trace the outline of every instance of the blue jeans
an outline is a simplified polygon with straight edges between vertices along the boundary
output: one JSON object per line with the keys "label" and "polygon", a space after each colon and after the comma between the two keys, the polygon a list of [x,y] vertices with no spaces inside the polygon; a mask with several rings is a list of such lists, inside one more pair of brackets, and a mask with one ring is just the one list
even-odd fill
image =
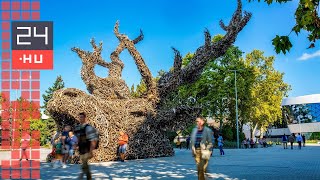
{"label": "blue jeans", "polygon": [[223,146],[219,146],[220,151],[220,155],[224,155],[225,154],[223,148]]}
{"label": "blue jeans", "polygon": [[127,144],[126,144],[119,146],[119,153],[125,153],[126,152]]}

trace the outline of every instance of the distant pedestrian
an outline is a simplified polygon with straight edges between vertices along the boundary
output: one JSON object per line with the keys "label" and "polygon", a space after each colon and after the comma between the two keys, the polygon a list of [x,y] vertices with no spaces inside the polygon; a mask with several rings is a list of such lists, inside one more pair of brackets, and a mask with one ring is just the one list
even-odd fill
{"label": "distant pedestrian", "polygon": [[251,138],[250,143],[251,148],[254,148],[255,143],[253,139],[254,138]]}
{"label": "distant pedestrian", "polygon": [[303,143],[303,147],[305,147],[305,145],[306,139],[304,133],[302,136]]}
{"label": "distant pedestrian", "polygon": [[186,139],[186,149],[189,150],[190,148],[190,137],[189,135]]}
{"label": "distant pedestrian", "polygon": [[127,149],[128,139],[128,135],[122,131],[120,131],[120,135],[118,143],[119,147],[119,153],[121,161],[124,162],[126,149]]}
{"label": "distant pedestrian", "polygon": [[293,144],[295,140],[293,133],[289,136],[288,141],[289,141],[291,145],[291,149],[293,149]]}
{"label": "distant pedestrian", "polygon": [[297,144],[298,142],[299,149],[301,149],[301,145],[302,141],[303,140],[301,135],[300,134],[299,132],[298,135],[296,138]]}
{"label": "distant pedestrian", "polygon": [[204,180],[205,178],[205,174],[207,170],[208,162],[210,158],[210,154],[209,154],[212,147],[212,132],[210,128],[209,128],[204,125],[205,121],[206,120],[202,117],[198,117],[197,119],[196,117],[197,127],[193,129],[191,137],[191,141],[192,153],[195,158],[195,160],[197,165],[198,177],[199,180]]}
{"label": "distant pedestrian", "polygon": [[265,136],[262,140],[263,144],[263,147],[266,148],[267,146],[267,142]]}
{"label": "distant pedestrian", "polygon": [[287,143],[288,139],[286,135],[284,134],[282,137],[282,141],[284,149],[287,149]]}
{"label": "distant pedestrian", "polygon": [[223,138],[221,133],[219,133],[218,142],[218,146],[220,150],[220,155],[222,155],[220,156],[225,155],[223,148],[224,142]]}
{"label": "distant pedestrian", "polygon": [[30,135],[26,134],[22,137],[21,142],[21,155],[20,160],[21,162],[23,158],[25,155],[25,157],[28,162],[28,156],[26,152],[26,151],[29,147],[30,139]]}

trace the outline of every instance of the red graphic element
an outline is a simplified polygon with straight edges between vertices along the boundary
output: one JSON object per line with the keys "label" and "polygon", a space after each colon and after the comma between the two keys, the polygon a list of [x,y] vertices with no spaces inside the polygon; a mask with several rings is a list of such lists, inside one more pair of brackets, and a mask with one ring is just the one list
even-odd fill
{"label": "red graphic element", "polygon": [[2,20],[10,20],[10,12],[2,12]]}
{"label": "red graphic element", "polygon": [[12,86],[12,89],[20,89],[20,81],[12,81],[12,85],[11,83]]}
{"label": "red graphic element", "polygon": [[40,179],[40,170],[34,170],[33,168],[31,175],[32,177],[30,178],[35,179]]}
{"label": "red graphic element", "polygon": [[33,101],[31,104],[31,109],[35,110],[33,111],[38,111],[39,113],[38,109],[40,108],[40,103],[39,105],[38,101]]}
{"label": "red graphic element", "polygon": [[2,62],[2,68],[3,70],[10,69],[10,62]]}
{"label": "red graphic element", "polygon": [[10,160],[1,160],[1,164],[3,169],[9,169],[10,167]]}
{"label": "red graphic element", "polygon": [[5,40],[9,40],[10,38],[10,33],[8,32],[2,32],[2,39]]}
{"label": "red graphic element", "polygon": [[20,179],[20,168],[19,170],[13,169],[12,168],[11,174],[11,178],[14,179]]}
{"label": "red graphic element", "polygon": [[[30,92],[28,91],[22,91],[21,93],[21,97],[24,99],[30,99]],[[23,83],[22,81],[22,89],[29,89],[27,88],[25,87],[27,86],[23,86],[24,81]]]}
{"label": "red graphic element", "polygon": [[25,20],[29,20],[30,18],[30,12],[22,12],[22,19]]}
{"label": "red graphic element", "polygon": [[[28,81],[24,81],[20,82],[22,83],[22,89],[24,89],[29,90],[30,88],[30,82]],[[29,93],[28,94],[29,97],[30,93],[29,91],[23,91],[22,94],[25,92]],[[26,98],[27,99],[30,97]]]}
{"label": "red graphic element", "polygon": [[20,159],[20,150],[12,150],[11,153],[11,159]]}
{"label": "red graphic element", "polygon": [[33,140],[31,143],[31,148],[34,149],[40,149],[40,142],[39,141]]}
{"label": "red graphic element", "polygon": [[40,161],[32,159],[35,161],[32,161],[32,168],[36,169],[39,168],[40,170]]}
{"label": "red graphic element", "polygon": [[40,92],[38,91],[32,91],[31,96],[32,99],[40,99]]}
{"label": "red graphic element", "polygon": [[38,1],[34,1],[36,2],[32,2],[32,10],[40,10],[40,2]]}
{"label": "red graphic element", "polygon": [[10,179],[10,170],[2,170],[2,179]]}
{"label": "red graphic element", "polygon": [[18,71],[12,71],[12,79],[19,79],[20,77],[20,72]]}
{"label": "red graphic element", "polygon": [[39,20],[40,18],[40,13],[38,12],[32,12],[32,20]]}
{"label": "red graphic element", "polygon": [[21,166],[23,169],[28,168],[30,168],[30,162],[28,161],[22,161]]}
{"label": "red graphic element", "polygon": [[5,120],[2,120],[2,128],[3,130],[8,129],[9,131],[10,127],[10,122]]}
{"label": "red graphic element", "polygon": [[[30,127],[30,121],[25,121],[23,122],[22,123],[22,129],[24,130],[28,130]],[[28,114],[27,114],[29,117],[25,119],[29,119],[30,115]]]}
{"label": "red graphic element", "polygon": [[[10,100],[10,91],[2,91],[2,98],[8,100],[9,98]],[[6,102],[4,103],[9,104],[7,100]],[[4,109],[4,108],[3,107],[3,109]]]}
{"label": "red graphic element", "polygon": [[40,72],[38,71],[33,71],[31,74],[33,80],[38,79],[40,79]]}
{"label": "red graphic element", "polygon": [[[23,168],[21,172],[21,178],[24,179],[30,179],[30,170],[26,170]],[[30,167],[30,166],[29,165],[29,167]]]}
{"label": "red graphic element", "polygon": [[17,2],[12,2],[12,10],[20,10],[20,2],[19,2],[15,1]]}
{"label": "red graphic element", "polygon": [[2,42],[2,50],[9,50],[10,48],[10,43],[8,42]]}
{"label": "red graphic element", "polygon": [[24,111],[25,111],[29,110],[30,106],[30,102],[29,101],[26,101],[22,102],[21,108],[23,109],[21,110],[25,110],[21,112],[24,113]]}
{"label": "red graphic element", "polygon": [[32,89],[40,89],[40,81],[33,81],[32,84],[31,88],[32,86]]}
{"label": "red graphic element", "polygon": [[10,141],[8,140],[2,140],[1,145],[1,149],[10,149]]}
{"label": "red graphic element", "polygon": [[39,140],[40,138],[40,131],[37,130],[33,130],[32,133],[31,138],[34,140]]}
{"label": "red graphic element", "polygon": [[[14,140],[11,145],[12,148],[15,149],[20,149],[21,145],[20,144],[20,140],[18,139],[14,139]],[[20,150],[16,150],[19,151],[20,153]]]}
{"label": "red graphic element", "polygon": [[10,89],[10,81],[2,81],[2,89]]}
{"label": "red graphic element", "polygon": [[38,111],[34,111],[34,113],[33,111],[31,115],[32,119],[40,119],[41,115],[42,114]]}
{"label": "red graphic element", "polygon": [[[31,159],[34,159],[32,160],[36,159],[40,159],[40,150],[32,150],[31,153]],[[33,166],[33,165],[32,163],[32,168],[37,168]]]}
{"label": "red graphic element", "polygon": [[2,30],[10,30],[10,23],[8,22],[2,22]]}
{"label": "red graphic element", "polygon": [[[12,124],[12,128],[15,129],[19,129],[20,127],[20,122],[18,121],[14,121]],[[20,133],[19,130],[15,130],[13,133],[15,139],[16,138],[20,137]]]}
{"label": "red graphic element", "polygon": [[2,59],[10,59],[10,52],[2,52]]}
{"label": "red graphic element", "polygon": [[20,18],[20,12],[12,12],[12,19],[15,20],[19,20]]}
{"label": "red graphic element", "polygon": [[22,3],[22,10],[30,10],[30,2],[25,1],[23,2]]}
{"label": "red graphic element", "polygon": [[10,2],[2,2],[2,5],[1,3],[2,10],[10,10]]}
{"label": "red graphic element", "polygon": [[2,133],[2,139],[9,139],[10,137],[10,131],[8,130],[3,130]]}
{"label": "red graphic element", "polygon": [[11,163],[11,167],[16,169],[20,168],[20,161],[18,160],[12,160]]}
{"label": "red graphic element", "polygon": [[10,72],[8,71],[3,71],[2,74],[2,79],[10,79]]}
{"label": "red graphic element", "polygon": [[12,50],[12,69],[35,69],[39,70],[46,69],[53,69],[53,51],[51,50]]}
{"label": "red graphic element", "polygon": [[3,119],[9,119],[10,117],[10,113],[7,111],[3,111],[1,116],[2,116]]}
{"label": "red graphic element", "polygon": [[23,71],[22,74],[22,79],[25,80],[30,80],[30,72],[26,71]]}

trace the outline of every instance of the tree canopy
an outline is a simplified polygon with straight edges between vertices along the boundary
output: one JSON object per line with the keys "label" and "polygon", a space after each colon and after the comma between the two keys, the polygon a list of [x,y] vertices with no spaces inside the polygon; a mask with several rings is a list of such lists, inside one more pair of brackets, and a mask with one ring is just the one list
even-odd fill
{"label": "tree canopy", "polygon": [[[272,44],[274,45],[276,53],[280,53],[281,52],[285,55],[287,51],[289,52],[292,46],[292,44],[289,38],[289,36],[290,35],[292,31],[296,33],[298,35],[302,29],[308,32],[308,39],[310,42],[310,44],[308,48],[312,48],[315,47],[315,42],[319,40],[320,38],[320,28],[319,5],[320,0],[299,0],[298,6],[296,10],[294,15],[295,17],[296,23],[291,29],[289,35],[275,35],[277,36],[272,40]],[[275,2],[278,3],[286,3],[293,0],[263,0],[265,2],[269,5]],[[255,0],[248,0],[250,2]],[[262,0],[257,0],[260,2]]]}

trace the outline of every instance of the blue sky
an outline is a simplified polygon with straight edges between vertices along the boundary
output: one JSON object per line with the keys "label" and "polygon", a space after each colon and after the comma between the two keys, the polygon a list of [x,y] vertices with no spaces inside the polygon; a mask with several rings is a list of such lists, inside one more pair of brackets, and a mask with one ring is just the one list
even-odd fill
{"label": "blue sky", "polygon": [[[73,87],[86,90],[85,86],[80,77],[81,60],[70,49],[75,46],[87,50],[91,50],[90,39],[94,37],[97,42],[103,41],[103,57],[110,62],[109,55],[118,46],[118,41],[113,33],[113,28],[116,21],[120,20],[120,32],[126,34],[132,39],[139,35],[139,29],[143,30],[145,37],[136,47],[142,55],[154,76],[161,69],[167,70],[173,65],[173,53],[171,47],[175,47],[184,55],[189,52],[194,52],[204,41],[203,31],[207,27],[212,35],[225,33],[219,26],[220,19],[228,23],[236,7],[236,0],[219,1],[215,0],[192,0],[184,1],[180,0],[172,1],[167,0],[149,1],[144,0],[138,1],[107,1],[72,0],[59,3],[55,1],[41,1],[41,20],[50,20],[54,22],[54,70],[41,72],[41,94],[52,85],[58,75],[62,75],[67,87]],[[239,35],[235,43],[243,52],[248,53],[255,49],[263,50],[266,56],[276,56],[275,69],[285,73],[284,80],[292,86],[289,96],[293,97],[310,94],[320,93],[320,85],[317,77],[320,77],[320,53],[319,49],[320,43],[316,43],[316,48],[306,49],[309,45],[305,31],[297,37],[293,32],[290,37],[294,46],[288,55],[277,55],[274,51],[271,41],[277,34],[286,35],[290,33],[291,28],[294,24],[294,12],[297,6],[297,0],[284,4],[274,4],[269,6],[264,3],[248,3],[243,0],[243,9],[253,13],[252,19]],[[122,76],[129,86],[139,83],[140,75],[131,56],[126,51],[120,54],[125,66]],[[101,76],[107,76],[107,69],[97,68],[96,73]]]}

